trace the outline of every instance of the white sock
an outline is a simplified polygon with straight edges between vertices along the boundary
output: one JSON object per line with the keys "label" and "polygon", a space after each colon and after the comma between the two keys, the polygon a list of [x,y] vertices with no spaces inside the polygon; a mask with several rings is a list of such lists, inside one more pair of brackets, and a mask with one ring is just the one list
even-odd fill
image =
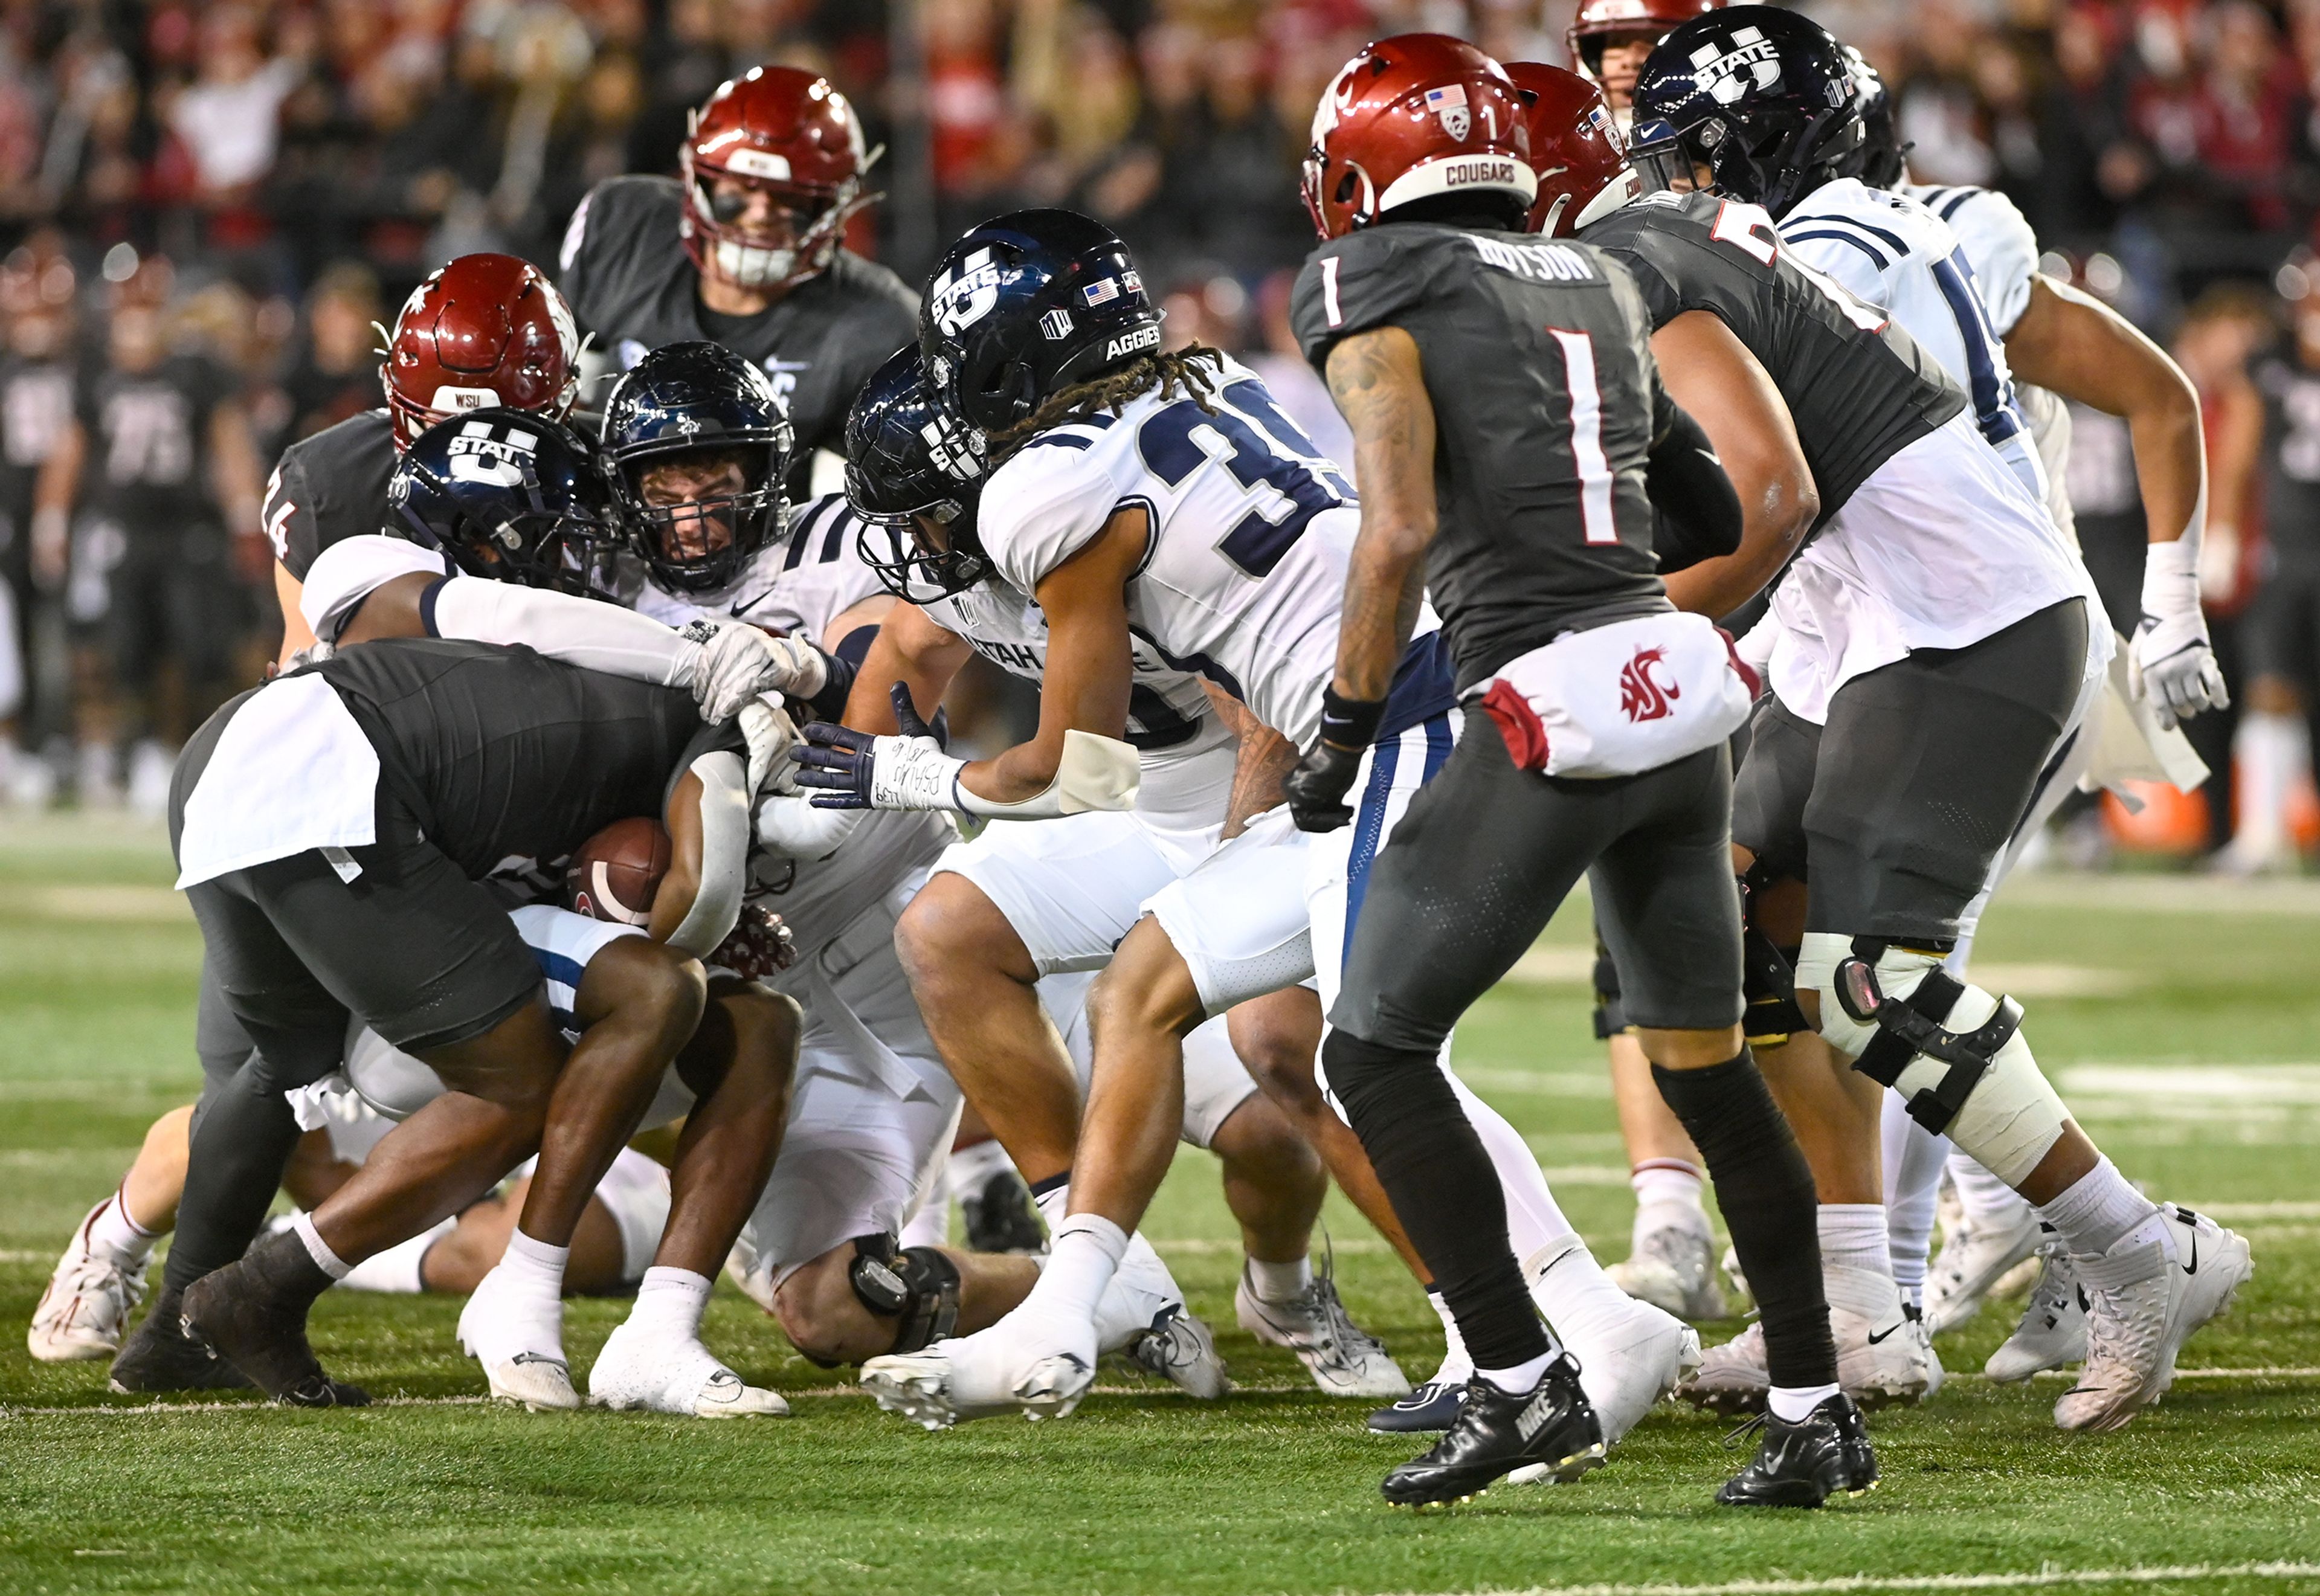
{"label": "white sock", "polygon": [[1535,1388],[1555,1354],[1552,1349],[1510,1368],[1498,1369],[1477,1369],[1476,1373],[1501,1391],[1509,1394],[1521,1394]]}
{"label": "white sock", "polygon": [[2074,1256],[2087,1257],[2105,1254],[2122,1237],[2158,1211],[2156,1206],[2128,1183],[2106,1156],[2089,1173],[2039,1211],[2042,1219],[2055,1227]]}
{"label": "white sock", "polygon": [[661,1266],[648,1267],[641,1280],[628,1322],[637,1328],[684,1339],[697,1339],[712,1284],[708,1278],[692,1271]]}
{"label": "white sock", "polygon": [[1309,1254],[1289,1262],[1274,1262],[1248,1257],[1246,1263],[1251,1290],[1260,1301],[1275,1303],[1290,1302],[1301,1296],[1312,1284],[1313,1275]]}
{"label": "white sock", "polygon": [[528,1236],[519,1228],[511,1231],[509,1242],[495,1272],[501,1275],[503,1285],[545,1305],[553,1305],[559,1319],[563,1281],[569,1256],[569,1247],[546,1244]]}
{"label": "white sock", "polygon": [[1823,1401],[1838,1393],[1840,1387],[1832,1383],[1810,1388],[1790,1388],[1774,1386],[1770,1389],[1768,1401],[1772,1415],[1785,1422],[1793,1423],[1801,1421]]}
{"label": "white sock", "polygon": [[1068,1215],[1055,1230],[1048,1260],[1025,1306],[1037,1302],[1040,1310],[1093,1324],[1097,1304],[1111,1281],[1128,1246],[1128,1235],[1111,1220],[1095,1213]]}
{"label": "white sock", "polygon": [[2237,771],[2238,818],[2233,843],[2237,851],[2260,858],[2279,854],[2287,846],[2286,811],[2297,775],[2308,760],[2304,723],[2299,716],[2251,711],[2242,715],[2234,735],[2234,750]]}
{"label": "white sock", "polygon": [[1939,1179],[1951,1147],[1946,1138],[1928,1131],[1909,1116],[1899,1094],[1889,1092],[1882,1096],[1881,1120],[1890,1260],[1892,1274],[1907,1301],[1920,1306],[1937,1205]]}
{"label": "white sock", "polygon": [[457,1219],[447,1218],[428,1230],[361,1261],[339,1283],[347,1289],[400,1294],[415,1294],[424,1292],[423,1258],[435,1243],[456,1229]]}
{"label": "white sock", "polygon": [[2029,1206],[2024,1198],[1971,1156],[1962,1152],[1953,1152],[1946,1165],[1960,1199],[1961,1209],[1976,1228],[2014,1224],[2014,1216]]}
{"label": "white sock", "polygon": [[1819,1204],[1817,1211],[1817,1229],[1823,1260],[1828,1265],[1865,1270],[1888,1278],[1893,1277],[1885,1207],[1880,1203]]}
{"label": "white sock", "polygon": [[1052,1238],[1059,1229],[1068,1212],[1069,1183],[1064,1179],[1044,1192],[1034,1192],[1034,1204]]}
{"label": "white sock", "polygon": [[1697,1234],[1707,1234],[1708,1227],[1703,1202],[1704,1178],[1700,1168],[1685,1160],[1663,1158],[1648,1160],[1633,1167],[1629,1181],[1638,1204],[1632,1232],[1631,1249],[1640,1247],[1644,1238],[1656,1229],[1679,1227]]}
{"label": "white sock", "polygon": [[1633,1321],[1637,1302],[1621,1291],[1599,1265],[1581,1238],[1574,1235],[1524,1262],[1533,1298],[1556,1336],[1565,1342],[1588,1338],[1596,1327]]}
{"label": "white sock", "polygon": [[1435,1377],[1436,1383],[1462,1386],[1473,1374],[1473,1366],[1463,1340],[1463,1336],[1445,1300],[1438,1292],[1427,1291],[1426,1299],[1440,1319],[1445,1338],[1445,1351],[1443,1362]]}
{"label": "white sock", "polygon": [[1012,1164],[1001,1143],[994,1137],[964,1148],[956,1148],[949,1155],[948,1179],[953,1192],[980,1191],[993,1176],[1013,1169]]}
{"label": "white sock", "polygon": [[343,1280],[352,1267],[340,1257],[320,1237],[311,1214],[301,1212],[294,1220],[291,1229],[303,1244],[313,1261],[334,1281]]}
{"label": "white sock", "polygon": [[101,1203],[89,1216],[83,1226],[83,1245],[92,1251],[100,1247],[131,1267],[147,1260],[159,1233],[140,1227],[130,1215],[125,1203],[125,1186]]}

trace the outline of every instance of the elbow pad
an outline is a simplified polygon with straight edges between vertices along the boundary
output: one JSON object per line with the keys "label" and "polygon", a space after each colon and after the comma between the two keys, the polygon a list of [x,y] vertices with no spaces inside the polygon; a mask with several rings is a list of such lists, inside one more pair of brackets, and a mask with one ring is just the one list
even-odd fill
{"label": "elbow pad", "polygon": [[1044,820],[1093,811],[1120,812],[1133,809],[1140,784],[1140,759],[1134,747],[1123,741],[1074,729],[1067,731],[1056,775],[1046,789],[1027,799],[1003,804],[974,794],[961,782],[953,782],[958,808],[967,812],[991,819]]}
{"label": "elbow pad", "polygon": [[684,919],[667,939],[669,947],[704,958],[732,933],[742,902],[752,826],[743,766],[738,756],[722,750],[699,756],[690,769],[701,780],[702,857],[699,889]]}
{"label": "elbow pad", "polygon": [[665,686],[684,686],[692,682],[704,645],[653,620],[610,603],[469,576],[455,576],[432,590],[423,609],[431,636],[530,648],[543,656],[578,667]]}
{"label": "elbow pad", "polygon": [[1743,537],[1742,504],[1704,431],[1690,415],[1679,410],[1668,433],[1650,453],[1646,479],[1647,492],[1655,510],[1654,546],[1663,574],[1736,551]]}

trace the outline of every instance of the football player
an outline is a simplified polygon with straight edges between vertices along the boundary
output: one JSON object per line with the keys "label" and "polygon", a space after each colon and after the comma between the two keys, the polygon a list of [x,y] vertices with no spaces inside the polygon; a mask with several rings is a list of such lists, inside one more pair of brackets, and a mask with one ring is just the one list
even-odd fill
{"label": "football player", "polygon": [[1575,73],[1598,86],[1618,127],[1624,131],[1631,122],[1633,90],[1644,63],[1659,42],[1672,29],[1720,4],[1723,0],[1582,0],[1564,36]]}
{"label": "football player", "polygon": [[[567,667],[527,650],[397,639],[353,647],[245,695],[212,721],[179,774],[175,802],[179,862],[224,1000],[280,1078],[313,1080],[336,1067],[350,1009],[393,1045],[418,1056],[452,1089],[403,1124],[344,1187],[292,1228],[186,1290],[186,1328],[273,1396],[344,1401],[304,1344],[304,1310],[331,1279],[470,1202],[535,1145],[541,1156],[508,1250],[462,1312],[460,1337],[489,1373],[494,1395],[537,1409],[578,1406],[560,1348],[560,1292],[570,1240],[587,1199],[675,1066],[695,1099],[680,1147],[670,1221],[635,1309],[600,1356],[590,1386],[598,1401],[693,1413],[782,1411],[777,1397],[746,1388],[697,1338],[711,1280],[763,1183],[779,1138],[798,1029],[794,1004],[747,986],[707,997],[697,957],[723,944],[740,916],[751,793],[739,727],[704,727],[687,694]],[[585,443],[551,422],[492,409],[444,426],[450,468],[437,475],[430,434],[399,469],[392,495],[407,519],[464,560],[552,583],[589,562],[610,519],[589,499]],[[612,820],[664,808],[675,850],[645,938],[619,938],[591,963],[631,966],[639,994],[606,1013],[590,1011],[585,975],[574,1015],[584,1029],[566,1059],[533,959],[481,883],[517,860],[558,861]],[[319,767],[351,774],[321,785],[304,775]],[[340,641],[364,641],[359,613]]]}
{"label": "football player", "polygon": [[54,793],[54,772],[32,748],[42,696],[34,677],[33,622],[37,612],[32,552],[36,484],[41,467],[62,444],[73,423],[76,374],[73,360],[75,274],[69,262],[50,249],[21,247],[0,266],[0,320],[5,320],[5,352],[0,352],[0,800],[35,809],[46,806]]}
{"label": "football player", "polygon": [[891,271],[844,248],[847,222],[878,197],[864,186],[879,152],[868,149],[854,107],[820,75],[767,64],[720,86],[697,112],[678,156],[679,177],[622,176],[597,185],[574,213],[560,248],[559,278],[580,322],[622,370],[663,345],[708,339],[735,350],[766,371],[787,408],[799,443],[791,490],[800,501],[815,486],[815,450],[841,451],[846,413],[856,393],[889,352],[913,337],[918,297]]}
{"label": "football player", "polygon": [[426,429],[453,413],[502,405],[561,419],[577,394],[578,338],[563,296],[538,268],[512,256],[485,253],[459,257],[433,274],[409,296],[387,335],[381,378],[386,402],[289,445],[267,484],[263,521],[276,559],[274,580],[284,623],[282,664],[315,639],[299,608],[303,584],[321,551],[351,537],[378,533],[388,519],[386,486],[399,455]]}
{"label": "football player", "polygon": [[[2225,703],[2194,594],[2164,579],[2167,561],[2196,560],[2204,522],[2206,463],[2197,392],[2175,362],[2107,305],[2038,271],[2038,241],[2012,202],[1991,189],[1909,185],[1889,95],[1874,68],[1847,46],[1863,132],[1857,165],[1864,185],[1908,195],[1945,223],[1956,240],[1940,295],[1881,294],[1866,268],[1883,258],[1877,283],[1893,283],[1908,268],[1887,240],[1862,230],[1880,222],[1837,182],[1825,186],[1781,224],[1791,249],[1876,303],[1888,304],[1962,384],[1986,367],[1995,387],[2002,364],[2011,366],[2016,399],[2044,473],[2048,510],[2073,548],[2078,539],[2065,478],[2071,432],[2067,399],[2126,420],[2146,528],[2165,547],[2135,643],[2119,637],[2095,700],[2051,766],[1982,895],[1961,919],[1959,942],[1944,966],[1962,976],[1983,902],[2066,795],[2081,785],[2112,785],[2125,775],[2161,776],[2189,791],[2207,772],[2173,721]],[[1933,1336],[1971,1317],[1995,1283],[2040,1245],[2044,1232],[2033,1211],[2009,1187],[1914,1121],[1896,1095],[1882,1102],[1888,1226],[1897,1283],[1912,1301],[1923,1286],[1926,1330]],[[1936,1190],[1944,1153],[1963,1208],[1963,1226],[1944,1246],[1939,1269],[1926,1276]],[[2083,1315],[2069,1316],[2077,1341],[2046,1335],[2039,1368],[2076,1361],[2083,1344]],[[2027,1347],[2010,1342],[1992,1362],[2018,1378]],[[2068,1275],[2068,1250],[2048,1247],[2047,1274]],[[2145,752],[2128,765],[2101,752],[2105,741]],[[2137,652],[2145,629],[2164,654],[2143,667]],[[1972,359],[1973,343],[1991,333],[2001,341],[1983,362]],[[2105,719],[2132,727],[2134,735],[2105,739]],[[2040,1295],[2076,1299],[2060,1280],[2048,1280]],[[1985,334],[1971,312],[1977,299],[1987,320]],[[2097,642],[2123,618],[2112,616],[2098,630]],[[2187,630],[2180,612],[2188,598],[2193,606]],[[2130,666],[2146,692],[2132,693]],[[1799,241],[1806,226],[1826,236]],[[1958,275],[1972,295],[1956,293]]]}
{"label": "football player", "polygon": [[[1638,81],[1636,162],[1652,193],[1588,231],[1630,268],[1663,322],[1695,304],[1764,303],[1763,286],[1785,266],[1852,352],[1884,354],[1935,393],[1900,415],[1857,402],[1830,436],[1886,432],[1876,469],[1864,478],[1822,472],[1822,525],[1772,593],[1769,657],[1772,700],[1759,716],[1735,793],[1735,861],[1763,886],[1809,878],[1794,991],[1810,1026],[1865,1079],[1903,1093],[1914,1114],[2040,1205],[2078,1261],[2090,1299],[2089,1366],[2055,1409],[2064,1428],[2122,1425],[2165,1390],[2180,1341],[2225,1306],[2248,1269],[2245,1242],[2185,1209],[2157,1209],[2129,1185],[2072,1120],[2035,1066],[2016,1006],[1940,968],[2062,736],[2083,705],[2090,646],[2084,570],[2035,493],[1987,440],[1990,406],[1958,388],[1886,313],[1793,258],[1776,225],[1858,152],[1857,88],[1835,41],[1791,12],[1746,6],[1708,14],[1669,35]],[[1813,1058],[1773,1073],[1825,1174],[1841,1169],[1881,1203],[1873,1114],[1845,1077]],[[1875,1319],[1901,1305],[1875,1265],[1884,1241],[1824,1229],[1824,1242],[1852,1312]],[[1755,1352],[1745,1337],[1702,1370],[1703,1395],[1737,1389]],[[1916,1318],[1905,1310],[1868,1352]],[[1705,168],[1715,192],[1690,193]],[[1849,396],[1825,382],[1822,404]]]}
{"label": "football player", "polygon": [[[776,794],[761,803],[748,899],[778,909],[797,939],[798,965],[772,984],[804,1006],[807,1017],[790,1120],[774,1172],[731,1256],[734,1277],[809,1356],[833,1365],[917,1347],[958,1324],[977,1329],[1020,1300],[1037,1273],[1035,1263],[926,1245],[900,1246],[900,1232],[927,1202],[959,1111],[959,1095],[926,1034],[893,955],[893,919],[956,831],[947,817],[929,813],[834,814]],[[789,511],[783,490],[793,437],[770,379],[745,358],[718,345],[694,342],[656,349],[620,379],[603,410],[604,448],[625,549],[618,595],[639,612],[675,627],[739,621],[780,631],[798,700],[839,713],[857,661],[893,600],[861,556],[860,522],[838,494]],[[442,577],[442,554],[421,542],[352,539],[318,560],[304,596],[316,627],[332,638],[351,614],[364,635],[426,635],[425,594]],[[1196,1373],[1172,1356],[1183,1331],[1152,1326],[1181,1308],[1182,1297],[1154,1256],[1150,1278],[1124,1282],[1114,1301],[1112,1343],[1189,1379]],[[1051,993],[1065,1027],[1074,1003]]]}
{"label": "football player", "polygon": [[[953,246],[951,281],[930,304],[929,347],[951,368],[966,431],[948,460],[973,476],[977,432],[1004,452],[973,516],[912,515],[909,498],[886,492],[899,567],[935,598],[889,632],[921,653],[907,663],[920,702],[971,645],[1023,672],[1045,671],[1043,739],[1062,744],[1117,723],[1098,688],[1116,696],[1133,736],[1146,740],[1137,821],[1206,850],[1217,833],[1141,818],[1174,813],[1232,827],[1278,799],[1278,784],[1229,799],[1170,744],[1199,749],[1212,734],[1161,718],[1206,716],[1192,670],[1240,703],[1256,725],[1311,732],[1355,513],[1350,487],[1242,367],[1208,350],[1104,372],[1147,316],[1116,240],[1068,213],[1032,213],[992,223]],[[959,1020],[992,1012],[988,996],[1032,970],[1108,963],[1124,936],[1154,944],[1155,958],[1231,938],[1243,904],[1139,929],[1200,861],[1152,853],[1135,823],[1073,812],[1067,799],[1038,823],[992,827],[928,889],[948,913],[905,925],[917,979],[956,982],[946,1002]],[[1272,901],[1292,924],[1245,957],[1213,948],[1218,983],[1196,993],[1181,980],[1182,1006],[1151,1040],[1192,1101],[1206,1095],[1177,1042],[1239,1002],[1310,977],[1300,858]],[[1045,1348],[1026,1355],[1012,1330],[871,1369],[891,1405],[938,1419],[971,1406],[966,1391],[1012,1387]],[[1527,1221],[1523,1256],[1554,1281],[1590,1274],[1601,1298],[1632,1310],[1586,1257],[1520,1138],[1468,1093],[1467,1110],[1490,1137]],[[1590,1359],[1613,1390],[1640,1383],[1647,1405],[1681,1365],[1684,1331],[1663,1316],[1604,1312]],[[1399,710],[1379,739],[1418,745],[1404,773],[1412,786],[1429,766],[1426,745],[1447,745],[1448,672],[1431,630],[1412,649]],[[1077,1141],[1077,1115],[1034,1129],[985,1111],[1056,1220]],[[1403,1240],[1365,1160],[1322,1133],[1313,1138],[1384,1234]],[[1132,844],[1152,854],[1149,875],[1092,882],[1044,863],[1102,848],[1117,862]],[[1302,1044],[1300,1067],[1309,1083],[1319,1016],[1311,998],[1289,992],[1264,1023]],[[1237,1310],[1243,1324],[1266,1337],[1272,1291],[1251,1269]],[[867,761],[829,756],[859,793],[881,761],[929,756],[882,741]],[[1439,1427],[1458,1399],[1436,1387],[1391,1428]],[[1035,743],[992,761],[999,782],[1038,769],[1056,756]],[[1148,1138],[1177,1120],[1171,1104],[1153,1102],[1137,1128]],[[975,807],[980,766],[966,766],[949,801]],[[990,1056],[990,1045],[962,1023],[950,1045],[967,1056]],[[1165,1138],[1138,1145],[1138,1174],[1165,1165]],[[959,958],[981,957],[991,966],[974,988],[956,977]],[[1108,1006],[1098,1036],[1151,1017]],[[1052,1410],[1067,1410],[1084,1384],[1038,1395]],[[1025,1048],[1005,1079],[1029,1079],[1038,1058]],[[1059,383],[1034,364],[1050,358],[1083,380]],[[1073,1319],[1048,1304],[1060,1284],[1029,1315]],[[1056,689],[1085,679],[1078,706]],[[1465,1371],[1454,1338],[1449,1360],[1459,1384]],[[1080,259],[1053,246],[1083,240]]]}

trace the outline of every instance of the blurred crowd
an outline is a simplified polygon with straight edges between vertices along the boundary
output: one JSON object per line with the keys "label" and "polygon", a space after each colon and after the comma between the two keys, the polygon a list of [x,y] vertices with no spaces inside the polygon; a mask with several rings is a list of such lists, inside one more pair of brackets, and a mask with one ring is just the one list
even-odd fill
{"label": "blurred crowd", "polygon": [[[1464,33],[1502,59],[1563,62],[1574,0],[0,0],[0,566],[16,602],[0,659],[0,793],[151,803],[175,744],[221,694],[255,677],[276,625],[255,492],[283,445],[376,402],[375,330],[433,266],[467,250],[508,249],[551,268],[565,222],[593,183],[623,171],[673,172],[689,113],[721,79],[766,59],[815,68],[853,97],[876,145],[886,203],[858,220],[848,240],[915,280],[948,237],[985,214],[1020,204],[1068,204],[1111,222],[1169,295],[1171,333],[1249,352],[1316,436],[1342,436],[1286,337],[1286,284],[1311,240],[1295,190],[1310,109],[1331,73],[1364,38],[1419,28]],[[2286,333],[2320,209],[2320,0],[1809,0],[1803,7],[1865,50],[1887,75],[1921,181],[1992,185],[2015,198],[2065,272],[2179,349],[2221,414]],[[57,463],[108,374],[170,361],[195,413],[169,493],[108,496],[86,457]],[[2218,461],[2214,600],[2221,626],[2252,602],[2270,567],[2259,445]],[[216,573],[196,615],[138,613],[136,567],[160,557]],[[2205,732],[2222,779],[2170,845],[2207,849],[2232,832],[2230,726]],[[2134,517],[2131,470],[2089,412],[2085,491]],[[2260,699],[2301,710],[2317,694]]]}

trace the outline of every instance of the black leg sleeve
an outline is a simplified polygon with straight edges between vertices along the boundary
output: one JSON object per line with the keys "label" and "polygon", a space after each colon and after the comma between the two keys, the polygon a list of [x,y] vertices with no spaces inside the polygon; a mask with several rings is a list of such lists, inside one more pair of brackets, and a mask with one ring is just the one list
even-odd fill
{"label": "black leg sleeve", "polygon": [[1453,1313],[1477,1368],[1507,1369],[1554,1350],[1511,1253],[1503,1193],[1496,1171],[1433,1053],[1385,1047],[1334,1029],[1322,1048],[1328,1078],[1400,1219]]}
{"label": "black leg sleeve", "polygon": [[1653,1075],[1662,1095],[1699,1148],[1743,1270],[1760,1306],[1772,1383],[1784,1387],[1812,1387],[1836,1382],[1836,1361],[1821,1274],[1814,1180],[1791,1130],[1775,1104],[1751,1054],[1745,1048],[1732,1059],[1703,1069],[1672,1071],[1654,1066]]}
{"label": "black leg sleeve", "polygon": [[189,1159],[176,1233],[167,1260],[163,1291],[173,1297],[200,1277],[240,1257],[260,1228],[301,1135],[293,1109],[260,1056],[253,1053],[235,1076],[208,1094],[189,1147]]}

